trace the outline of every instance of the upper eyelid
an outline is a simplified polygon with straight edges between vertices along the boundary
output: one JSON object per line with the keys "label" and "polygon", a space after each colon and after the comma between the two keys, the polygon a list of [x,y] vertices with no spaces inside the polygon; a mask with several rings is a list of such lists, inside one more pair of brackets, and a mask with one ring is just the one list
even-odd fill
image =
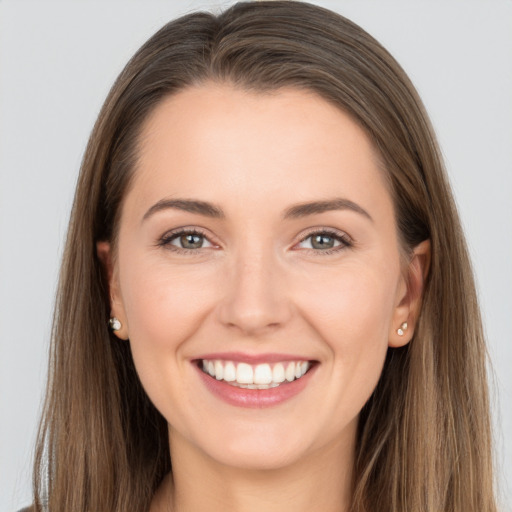
{"label": "upper eyelid", "polygon": [[302,235],[299,241],[302,241],[311,236],[315,234],[328,233],[326,234],[337,236],[341,238],[346,238],[352,241],[352,237],[351,237],[344,231],[333,228],[323,227],[316,227],[312,228]]}

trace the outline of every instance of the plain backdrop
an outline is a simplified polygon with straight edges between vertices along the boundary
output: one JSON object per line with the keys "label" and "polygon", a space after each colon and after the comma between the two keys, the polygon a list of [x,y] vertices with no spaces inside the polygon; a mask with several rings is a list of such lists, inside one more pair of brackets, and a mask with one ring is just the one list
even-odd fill
{"label": "plain backdrop", "polygon": [[[65,2],[9,0],[0,2],[0,511],[13,511],[31,502],[30,476],[34,440],[46,374],[48,344],[57,274],[75,182],[86,141],[101,105],[113,81],[131,55],[159,27],[176,16],[198,8],[219,10],[232,2],[184,1],[69,1]],[[496,449],[502,503],[511,503],[507,479],[512,478],[512,6],[512,1],[333,0],[315,2],[344,14],[369,31],[397,58],[415,83],[434,122],[463,221],[475,269],[494,370],[493,416],[496,432]]]}

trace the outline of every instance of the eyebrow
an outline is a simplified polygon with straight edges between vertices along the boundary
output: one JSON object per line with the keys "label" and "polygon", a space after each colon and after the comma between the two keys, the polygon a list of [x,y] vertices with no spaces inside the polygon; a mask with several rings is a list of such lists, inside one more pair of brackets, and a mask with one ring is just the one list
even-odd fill
{"label": "eyebrow", "polygon": [[[334,198],[334,199],[314,201],[301,203],[291,206],[284,211],[283,218],[284,220],[300,218],[329,211],[342,210],[350,210],[362,215],[373,222],[372,218],[368,212],[356,203],[350,200],[343,198]],[[159,211],[170,209],[175,209],[197,214],[212,218],[223,219],[226,217],[222,209],[218,206],[212,203],[204,201],[187,199],[162,199],[149,208],[143,217],[143,221]]]}

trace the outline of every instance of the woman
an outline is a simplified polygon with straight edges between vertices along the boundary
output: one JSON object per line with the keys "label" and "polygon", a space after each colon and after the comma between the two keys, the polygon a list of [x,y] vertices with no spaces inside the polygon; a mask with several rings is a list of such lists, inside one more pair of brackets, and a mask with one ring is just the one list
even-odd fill
{"label": "woman", "polygon": [[344,18],[303,2],[259,2],[235,5],[219,16],[193,14],[167,24],[138,51],[115,82],[97,121],[84,158],[66,244],[53,337],[51,372],[36,461],[35,510],[64,510],[283,510],[493,511],[492,469],[483,337],[467,253],[435,140],[419,98],[401,68],[373,38]]}

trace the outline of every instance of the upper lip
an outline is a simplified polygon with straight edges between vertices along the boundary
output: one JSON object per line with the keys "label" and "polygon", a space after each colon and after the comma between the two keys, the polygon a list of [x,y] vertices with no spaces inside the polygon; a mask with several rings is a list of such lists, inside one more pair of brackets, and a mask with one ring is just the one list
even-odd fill
{"label": "upper lip", "polygon": [[223,360],[248,363],[249,364],[254,364],[293,361],[313,361],[313,359],[299,355],[280,353],[249,354],[240,352],[219,352],[217,353],[210,353],[198,356],[194,360]]}

